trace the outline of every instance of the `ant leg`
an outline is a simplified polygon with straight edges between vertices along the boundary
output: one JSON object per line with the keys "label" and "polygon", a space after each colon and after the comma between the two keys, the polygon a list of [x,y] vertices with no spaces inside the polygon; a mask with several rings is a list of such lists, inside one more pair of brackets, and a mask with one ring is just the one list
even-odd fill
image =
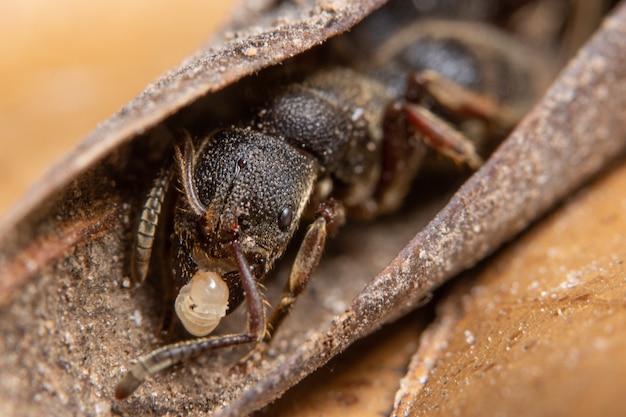
{"label": "ant leg", "polygon": [[408,84],[406,110],[409,123],[417,131],[421,133],[424,141],[437,152],[451,159],[458,164],[465,164],[474,170],[482,166],[482,161],[477,152],[474,143],[456,130],[448,123],[421,105],[428,97],[436,102],[447,111],[460,118],[482,120],[490,131],[493,136],[501,135],[511,129],[522,117],[512,109],[484,95],[472,91],[451,81],[432,70],[427,70],[417,73],[411,74]]}
{"label": "ant leg", "polygon": [[137,362],[119,382],[114,393],[117,399],[123,399],[132,394],[145,378],[184,360],[198,355],[204,352],[224,347],[233,346],[262,340],[266,326],[265,316],[263,306],[263,300],[248,264],[240,249],[238,240],[234,239],[232,244],[235,257],[241,276],[242,283],[246,296],[249,317],[247,332],[243,333],[193,339],[165,346],[139,358]]}
{"label": "ant leg", "polygon": [[269,342],[284,319],[290,311],[298,296],[302,293],[315,269],[319,264],[326,240],[327,235],[333,233],[345,223],[345,212],[343,206],[335,200],[329,200],[322,203],[316,212],[316,220],[310,225],[298,251],[292,267],[286,289],[287,293],[283,296],[278,305],[273,311],[268,323],[263,341]]}
{"label": "ant leg", "polygon": [[410,125],[422,134],[421,137],[426,144],[439,153],[451,159],[458,164],[465,164],[476,171],[483,163],[482,159],[478,154],[473,143],[449,124],[425,108],[417,105],[407,104],[405,108]]}
{"label": "ant leg", "polygon": [[383,139],[381,151],[381,170],[380,179],[373,196],[372,200],[361,206],[357,214],[365,218],[392,212],[401,206],[420,167],[427,149],[423,141],[419,140],[407,127],[407,118],[406,105],[404,101],[398,100],[391,103],[386,110],[383,122]]}
{"label": "ant leg", "polygon": [[234,368],[245,368],[250,361],[254,361],[256,357],[262,357],[268,344],[271,340],[279,327],[290,312],[298,296],[303,292],[320,260],[328,234],[334,233],[339,227],[345,223],[345,212],[343,206],[333,199],[321,203],[316,211],[316,220],[310,225],[300,246],[292,267],[288,281],[285,289],[286,293],[272,312],[267,324],[262,342],[258,344],[236,364]]}
{"label": "ant leg", "polygon": [[509,130],[520,120],[522,115],[505,105],[491,98],[462,86],[431,70],[410,74],[408,89],[406,98],[408,102],[418,104],[428,95],[448,111],[462,118],[472,118],[482,120],[486,123],[504,130]]}
{"label": "ant leg", "polygon": [[365,218],[394,211],[402,204],[419,169],[428,147],[449,158],[459,165],[464,164],[473,169],[478,169],[483,162],[476,149],[476,145],[450,124],[424,107],[422,103],[429,101],[434,102],[456,117],[481,120],[495,133],[507,131],[515,125],[520,118],[513,110],[490,98],[472,91],[453,82],[433,71],[427,70],[410,75],[405,100],[399,100],[390,104],[385,114],[383,125],[383,131],[381,176],[372,200],[358,207],[357,214]]}

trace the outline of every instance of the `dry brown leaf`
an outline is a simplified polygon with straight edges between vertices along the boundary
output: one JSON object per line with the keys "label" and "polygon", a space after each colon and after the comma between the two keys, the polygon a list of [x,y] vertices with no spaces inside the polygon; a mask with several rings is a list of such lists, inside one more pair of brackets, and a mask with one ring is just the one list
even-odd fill
{"label": "dry brown leaf", "polygon": [[276,417],[291,416],[295,417],[318,416],[334,417],[343,416],[376,417],[388,415],[394,400],[394,396],[399,387],[400,381],[408,365],[411,355],[417,348],[421,333],[432,318],[431,314],[426,314],[422,311],[418,314],[412,314],[357,343],[290,390],[281,398],[255,415]]}
{"label": "dry brown leaf", "polygon": [[[146,88],[143,92],[108,119],[100,124],[71,152],[48,172],[43,180],[35,184],[31,189],[0,221],[0,241],[10,238],[11,229],[49,198],[57,193],[75,177],[134,137],[143,133],[180,109],[209,93],[217,91],[243,77],[254,73],[266,67],[277,64],[322,42],[332,36],[345,31],[376,8],[383,4],[384,0],[363,0],[358,3],[337,1],[303,2],[297,8],[286,6],[267,10],[266,26],[253,26],[216,36],[212,46],[201,50]],[[250,49],[256,49],[255,55],[245,54]],[[252,12],[243,15],[249,21]]]}
{"label": "dry brown leaf", "polygon": [[626,378],[626,243],[626,163],[622,164],[577,194],[555,213],[543,221],[492,260],[476,279],[468,280],[440,305],[438,322],[428,330],[437,337],[423,339],[399,394],[393,416],[446,416],[459,413],[466,416],[499,415],[532,416],[622,416],[626,405],[622,383]]}
{"label": "dry brown leaf", "polygon": [[255,388],[247,391],[221,415],[234,415],[247,412],[263,404],[261,398],[272,392],[277,395],[300,379],[305,370],[317,368],[357,339],[414,308],[423,296],[450,277],[477,262],[520,231],[583,181],[606,165],[613,157],[623,153],[626,137],[623,133],[626,122],[625,113],[602,110],[624,107],[626,98],[626,30],[626,7],[622,6],[603,25],[601,29],[561,74],[539,105],[532,111],[478,173],[473,176],[455,195],[448,204],[357,297],[346,312],[334,320],[328,332],[313,334],[301,347],[261,380]]}
{"label": "dry brown leaf", "polygon": [[[443,281],[492,252],[600,168],[624,147],[625,137],[611,136],[625,127],[624,115],[599,109],[624,107],[624,83],[617,82],[612,95],[606,94],[607,81],[626,79],[620,17],[615,17],[557,83],[545,99],[487,165],[456,195],[445,209],[360,293],[361,289],[440,208],[446,196],[424,202],[419,210],[411,210],[374,224],[351,226],[333,242],[312,286],[288,320],[264,361],[244,373],[230,369],[242,351],[208,355],[151,380],[128,402],[111,401],[113,385],[131,358],[163,343],[154,336],[160,324],[158,298],[148,286],[132,292],[124,288],[123,256],[128,245],[126,232],[137,198],[133,187],[118,187],[143,172],[135,155],[145,156],[146,164],[160,156],[158,136],[141,136],[128,145],[120,146],[187,102],[236,78],[294,53],[294,42],[299,44],[298,50],[352,24],[363,11],[362,6],[335,1],[318,4],[319,15],[302,8],[304,23],[292,17],[277,21],[276,37],[277,54],[265,52],[261,34],[246,41],[227,41],[230,52],[257,48],[257,54],[237,54],[228,63],[224,48],[197,59],[171,73],[97,129],[51,176],[32,192],[4,223],[2,280],[16,280],[5,268],[18,260],[30,270],[42,272],[30,283],[23,275],[11,288],[24,288],[8,297],[12,303],[2,311],[0,363],[3,373],[0,403],[9,414],[107,414],[182,414],[208,412],[226,406],[221,415],[244,415],[266,404],[357,339],[410,310]],[[48,266],[18,257],[23,249],[44,241],[56,230],[67,230],[86,239],[63,258]],[[105,236],[85,236],[85,227],[105,217],[110,209],[119,215]],[[274,298],[284,279],[284,269],[267,289]],[[57,229],[71,218],[77,229]],[[213,79],[224,64],[234,70]],[[113,153],[92,168],[92,163],[114,149]],[[225,326],[240,326],[241,315]],[[50,197],[71,180],[59,196]],[[196,71],[206,66],[216,71]],[[90,166],[89,172],[75,176]],[[92,204],[104,200],[108,205]]]}

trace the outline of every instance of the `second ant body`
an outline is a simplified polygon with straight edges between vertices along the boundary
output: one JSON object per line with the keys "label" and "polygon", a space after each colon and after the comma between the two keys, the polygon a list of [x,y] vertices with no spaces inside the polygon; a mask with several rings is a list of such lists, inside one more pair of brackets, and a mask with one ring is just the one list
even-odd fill
{"label": "second ant body", "polygon": [[[162,208],[168,197],[175,199],[173,214],[174,286],[178,293],[175,309],[186,330],[199,338],[165,346],[139,359],[116,388],[117,398],[129,396],[146,376],[203,351],[250,342],[269,340],[308,281],[320,259],[327,235],[343,224],[346,215],[368,218],[393,211],[401,204],[430,149],[474,170],[482,163],[475,143],[500,138],[509,131],[537,98],[545,81],[545,67],[517,42],[499,32],[477,24],[439,21],[420,21],[389,39],[364,70],[333,66],[312,72],[293,84],[268,88],[268,100],[254,115],[240,124],[215,131],[195,144],[186,132],[175,152],[175,167],[166,167],[155,182],[142,211],[133,260],[133,275],[139,283],[147,277],[159,220],[170,213]],[[306,212],[314,217],[301,244],[289,278],[287,293],[266,321],[262,297],[257,286],[285,250]],[[225,315],[233,311],[245,299],[249,314],[248,329],[235,335],[207,336]],[[180,181],[182,192],[168,185],[173,181]]]}

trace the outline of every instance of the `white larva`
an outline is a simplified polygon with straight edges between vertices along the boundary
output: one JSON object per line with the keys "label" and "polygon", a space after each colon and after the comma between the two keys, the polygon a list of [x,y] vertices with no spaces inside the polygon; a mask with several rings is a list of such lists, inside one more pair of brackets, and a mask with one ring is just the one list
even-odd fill
{"label": "white larva", "polygon": [[227,286],[220,275],[211,271],[198,271],[193,277],[188,284],[183,286],[180,290],[175,302],[175,311],[181,322],[187,331],[195,336],[206,336],[218,325],[220,321],[225,315],[228,308],[229,291]]}

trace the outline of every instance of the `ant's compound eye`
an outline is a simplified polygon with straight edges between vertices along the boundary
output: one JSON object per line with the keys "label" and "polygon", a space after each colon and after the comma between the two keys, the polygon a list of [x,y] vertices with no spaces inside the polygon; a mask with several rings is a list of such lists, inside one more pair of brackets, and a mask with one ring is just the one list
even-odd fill
{"label": "ant's compound eye", "polygon": [[284,207],[281,211],[278,217],[278,224],[279,228],[282,232],[286,232],[288,231],[293,219],[293,211],[288,207]]}
{"label": "ant's compound eye", "polygon": [[183,286],[180,290],[175,302],[175,310],[177,315],[187,331],[195,336],[206,336],[218,325],[220,321],[225,315],[228,307],[229,293],[228,287],[219,274],[209,271],[198,271],[193,277],[188,284]]}
{"label": "ant's compound eye", "polygon": [[249,222],[247,218],[243,215],[239,215],[238,217],[237,215],[237,225],[239,229],[243,231],[244,230],[248,229],[249,225]]}

